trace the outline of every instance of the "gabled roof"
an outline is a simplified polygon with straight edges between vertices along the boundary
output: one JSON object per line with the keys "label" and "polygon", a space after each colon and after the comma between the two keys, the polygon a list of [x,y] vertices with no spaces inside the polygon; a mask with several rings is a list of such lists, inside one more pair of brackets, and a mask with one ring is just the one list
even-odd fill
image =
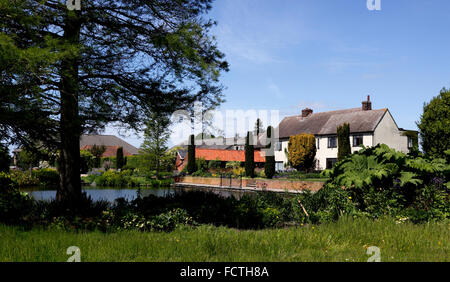
{"label": "gabled roof", "polygon": [[132,145],[117,137],[113,135],[82,135],[80,139],[80,148],[84,148],[83,147],[96,145],[98,146],[103,145],[107,147],[117,147],[116,151],[118,147],[122,147],[124,151],[124,153],[127,152],[132,155],[137,155],[138,153],[138,149]]}
{"label": "gabled roof", "polygon": [[307,133],[318,135],[337,134],[337,126],[341,125],[344,123],[350,123],[350,133],[367,132],[373,132],[387,111],[387,109],[369,110],[363,110],[360,108],[354,108],[342,110],[314,113],[306,117],[302,117],[302,115],[291,116],[283,119],[279,125],[279,138],[288,138],[293,135]]}

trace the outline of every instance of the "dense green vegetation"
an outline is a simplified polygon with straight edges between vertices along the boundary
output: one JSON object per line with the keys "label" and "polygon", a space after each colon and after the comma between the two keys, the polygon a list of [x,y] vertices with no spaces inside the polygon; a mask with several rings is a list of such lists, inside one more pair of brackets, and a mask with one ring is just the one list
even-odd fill
{"label": "dense green vegetation", "polygon": [[196,165],[195,150],[195,142],[194,135],[190,135],[188,147],[188,152],[187,157],[188,155],[187,172],[190,174],[194,173],[197,169]]}
{"label": "dense green vegetation", "polygon": [[347,122],[342,125],[337,127],[338,150],[338,152],[337,159],[340,160],[344,159],[346,156],[351,154],[350,133],[350,126]]}
{"label": "dense green vegetation", "polygon": [[372,217],[378,217],[382,215],[401,215],[419,221],[448,218],[450,214],[450,164],[444,159],[432,159],[421,157],[416,157],[396,151],[383,144],[372,147],[364,148],[340,161],[330,170],[326,170],[323,174],[330,177],[327,186],[343,187],[346,193],[352,200],[354,207]]}
{"label": "dense green vegetation", "polygon": [[253,134],[249,131],[247,133],[245,145],[245,176],[253,178],[255,175],[254,151],[253,138]]}
{"label": "dense green vegetation", "polygon": [[266,148],[266,152],[264,168],[264,173],[267,178],[270,179],[275,175],[275,161],[274,148],[275,144],[274,143],[274,138],[272,137],[272,133],[273,129],[272,126],[268,126],[268,127],[266,132],[267,140],[270,140],[269,144],[267,144]]}
{"label": "dense green vegetation", "polygon": [[387,219],[377,220],[341,218],[338,222],[323,224],[319,226],[309,225],[280,229],[251,230],[245,231],[222,227],[202,226],[195,228],[178,227],[172,233],[156,232],[120,231],[115,233],[87,232],[72,232],[53,229],[42,229],[36,228],[26,232],[20,227],[0,226],[2,237],[0,241],[0,261],[49,261],[62,262],[67,261],[66,248],[74,245],[80,248],[82,262],[97,261],[192,261],[197,262],[220,261],[240,262],[245,261],[320,261],[365,262],[372,256],[367,254],[367,247],[375,246],[379,248],[382,262],[449,261],[450,243],[448,222],[419,225]]}
{"label": "dense green vegetation", "polygon": [[316,143],[314,135],[310,134],[300,134],[291,136],[290,136],[288,144],[288,156],[289,164],[294,168],[300,171],[305,171],[313,169],[314,165],[314,161],[316,153]]}
{"label": "dense green vegetation", "polygon": [[443,88],[438,96],[434,97],[429,103],[424,103],[423,112],[417,125],[419,130],[422,148],[426,156],[437,158],[444,158],[446,150],[450,150],[450,89]]}

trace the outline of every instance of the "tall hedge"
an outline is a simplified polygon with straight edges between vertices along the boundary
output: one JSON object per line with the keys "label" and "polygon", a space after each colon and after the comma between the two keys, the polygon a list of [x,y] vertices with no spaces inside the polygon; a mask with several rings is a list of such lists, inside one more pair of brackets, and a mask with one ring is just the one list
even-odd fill
{"label": "tall hedge", "polygon": [[272,127],[268,125],[266,133],[268,143],[266,147],[266,152],[264,170],[266,177],[270,179],[274,177],[275,171],[275,165],[274,146],[274,142],[272,136]]}
{"label": "tall hedge", "polygon": [[120,147],[117,149],[116,156],[116,169],[122,169],[122,168],[124,165],[124,160],[123,149],[124,148]]}
{"label": "tall hedge", "polygon": [[314,160],[316,152],[315,138],[313,134],[301,134],[299,135],[294,135],[289,138],[288,149],[288,155],[289,161],[292,167],[298,170],[305,171],[313,168],[314,164]]}
{"label": "tall hedge", "polygon": [[338,145],[338,161],[339,161],[345,158],[346,156],[351,154],[350,135],[350,126],[347,122],[342,125],[337,127]]}
{"label": "tall hedge", "polygon": [[250,132],[247,133],[247,134],[245,146],[245,174],[247,177],[251,177],[253,178],[255,176],[254,171],[255,166],[254,159],[254,150],[253,141],[252,143]]}
{"label": "tall hedge", "polygon": [[194,135],[192,134],[189,139],[188,150],[188,159],[187,170],[190,175],[196,171],[195,152],[195,144]]}

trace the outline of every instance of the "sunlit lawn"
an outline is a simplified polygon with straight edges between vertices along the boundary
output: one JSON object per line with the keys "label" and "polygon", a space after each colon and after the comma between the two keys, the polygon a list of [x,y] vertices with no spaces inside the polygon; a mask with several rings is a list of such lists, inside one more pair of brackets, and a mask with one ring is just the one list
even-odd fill
{"label": "sunlit lawn", "polygon": [[65,261],[70,257],[66,253],[68,246],[78,246],[81,251],[81,261],[232,261],[337,261],[364,262],[371,256],[365,253],[368,246],[377,246],[381,252],[381,261],[450,261],[450,222],[446,222],[415,225],[408,223],[397,224],[394,220],[387,219],[376,221],[364,219],[355,220],[343,219],[338,222],[321,225],[274,229],[242,231],[223,227],[202,226],[197,228],[180,228],[170,233],[127,231],[106,234],[99,232],[68,232],[64,231],[36,229],[25,231],[18,227],[0,226],[0,261]]}

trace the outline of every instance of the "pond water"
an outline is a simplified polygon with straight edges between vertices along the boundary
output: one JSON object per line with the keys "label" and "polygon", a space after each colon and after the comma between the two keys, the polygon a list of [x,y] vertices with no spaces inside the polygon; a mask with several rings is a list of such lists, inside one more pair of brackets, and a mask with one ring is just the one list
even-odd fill
{"label": "pond water", "polygon": [[[86,192],[87,196],[90,196],[94,201],[105,200],[112,203],[116,198],[123,198],[129,201],[136,199],[138,188],[119,188],[113,187],[107,188],[91,187],[87,186],[82,188],[83,192]],[[181,193],[184,191],[210,191],[224,197],[229,197],[233,196],[236,198],[240,198],[245,193],[250,193],[246,192],[226,189],[202,188],[185,188],[164,187],[160,188],[141,188],[140,192],[142,197],[153,195],[160,197],[164,197],[172,194]],[[20,190],[27,193],[36,200],[51,200],[56,198],[56,190],[53,188],[28,187],[26,188],[21,188]]]}

